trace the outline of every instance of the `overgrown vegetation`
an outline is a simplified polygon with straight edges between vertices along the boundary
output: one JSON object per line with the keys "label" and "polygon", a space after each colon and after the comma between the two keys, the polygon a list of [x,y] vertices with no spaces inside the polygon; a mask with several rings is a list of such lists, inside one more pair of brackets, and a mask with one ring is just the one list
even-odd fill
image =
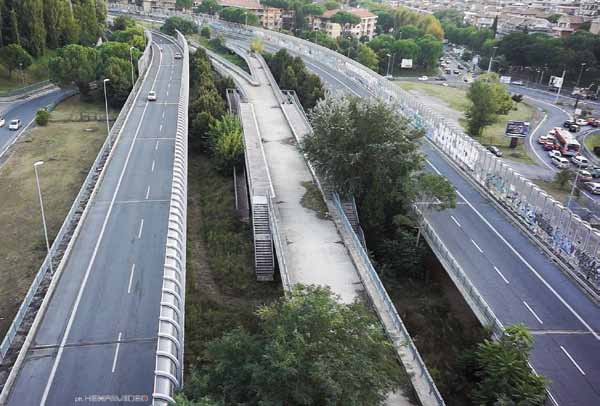
{"label": "overgrown vegetation", "polygon": [[227,405],[288,405],[292,406],[311,405],[382,405],[389,393],[397,389],[404,379],[395,357],[393,348],[376,317],[361,303],[344,304],[327,288],[296,285],[287,297],[269,305],[261,307],[256,311],[257,323],[255,332],[240,328],[233,329],[208,344],[206,351],[206,362],[193,373],[186,386],[185,394],[193,399],[209,398]]}
{"label": "overgrown vegetation", "polygon": [[294,90],[297,94],[302,106],[307,110],[312,108],[316,105],[317,101],[323,98],[325,93],[323,86],[319,77],[307,71],[303,61],[300,57],[291,57],[284,48],[273,55],[269,54],[265,54],[265,58],[272,73],[280,88],[286,90]]}
{"label": "overgrown vegetation", "polygon": [[177,36],[176,30],[180,32],[184,35],[198,33],[198,28],[197,24],[190,20],[179,17],[170,17],[165,20],[163,25],[161,26],[160,31],[168,35],[175,37]]}

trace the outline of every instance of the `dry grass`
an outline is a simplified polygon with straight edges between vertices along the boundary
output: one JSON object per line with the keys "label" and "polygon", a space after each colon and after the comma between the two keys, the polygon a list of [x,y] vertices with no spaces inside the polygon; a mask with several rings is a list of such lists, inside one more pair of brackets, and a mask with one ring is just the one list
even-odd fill
{"label": "dry grass", "polygon": [[[44,238],[32,164],[40,159],[46,162],[39,170],[40,180],[49,232],[49,236],[52,240],[57,233],[95,158],[106,136],[105,125],[95,123],[51,123],[46,127],[35,127],[16,144],[10,156],[0,168],[0,194],[2,201],[0,208],[0,278],[0,336],[4,335],[46,254]],[[58,112],[63,109],[59,105]]]}

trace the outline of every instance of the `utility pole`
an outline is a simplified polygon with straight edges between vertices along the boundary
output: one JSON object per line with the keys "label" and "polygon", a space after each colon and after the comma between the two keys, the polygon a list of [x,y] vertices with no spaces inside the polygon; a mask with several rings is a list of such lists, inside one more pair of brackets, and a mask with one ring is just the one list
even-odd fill
{"label": "utility pole", "polygon": [[556,97],[554,103],[557,104],[559,99],[562,88],[563,85],[566,72],[566,70],[563,70],[563,73],[561,78],[561,82],[559,88],[557,92],[557,96]]}
{"label": "utility pole", "polygon": [[580,71],[576,84],[575,88],[579,88],[580,82],[584,68],[586,65],[586,63],[584,61],[581,65]]}
{"label": "utility pole", "polygon": [[493,53],[491,58],[490,59],[488,67],[487,73],[490,73],[491,71],[493,60],[495,56],[496,51],[498,47],[496,46],[494,46],[493,49]]}
{"label": "utility pole", "polygon": [[388,61],[386,73],[386,77],[390,76],[389,75],[390,66],[391,58],[391,54],[387,53],[389,54],[386,54],[388,58]]}

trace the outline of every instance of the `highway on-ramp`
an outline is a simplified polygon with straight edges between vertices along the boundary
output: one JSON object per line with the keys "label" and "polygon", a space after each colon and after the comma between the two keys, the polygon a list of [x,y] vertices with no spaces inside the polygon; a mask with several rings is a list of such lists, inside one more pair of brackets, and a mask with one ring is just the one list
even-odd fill
{"label": "highway on-ramp", "polygon": [[[175,135],[182,66],[181,59],[174,59],[174,53],[182,51],[173,43],[155,35],[152,62],[105,170],[105,174],[81,224],[81,229],[64,264],[62,274],[9,396],[8,404],[12,406],[35,405],[139,404],[146,405],[152,402],[161,292],[173,169]],[[156,90],[157,101],[147,101],[149,90]]]}
{"label": "highway on-ramp", "polygon": [[[600,318],[597,305],[590,299],[530,240],[485,197],[466,180],[428,141],[422,147],[428,163],[428,169],[443,174],[452,182],[458,193],[457,208],[440,212],[430,211],[427,217],[446,246],[504,325],[524,323],[535,335],[535,344],[531,362],[536,370],[551,380],[550,391],[557,405],[587,406],[600,405]],[[319,61],[306,55],[297,55],[302,57],[309,69],[318,74],[330,89],[364,97],[372,96],[365,88]],[[268,44],[266,48],[270,52],[276,49]],[[290,46],[288,52],[294,52]]]}
{"label": "highway on-ramp", "polygon": [[[16,139],[22,134],[33,121],[38,110],[56,103],[64,98],[69,91],[64,89],[55,89],[47,93],[22,101],[17,101],[13,103],[0,114],[0,117],[5,118],[5,125],[0,128],[0,159],[9,146],[13,144]],[[9,130],[10,121],[14,119],[21,119],[21,128],[16,131]]]}

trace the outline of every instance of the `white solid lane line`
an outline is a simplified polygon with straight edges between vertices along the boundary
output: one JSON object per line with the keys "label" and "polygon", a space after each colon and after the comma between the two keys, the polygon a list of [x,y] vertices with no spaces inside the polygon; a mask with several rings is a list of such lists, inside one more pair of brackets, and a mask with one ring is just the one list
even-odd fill
{"label": "white solid lane line", "polygon": [[155,161],[153,160],[151,168],[151,172],[154,172],[155,165]]}
{"label": "white solid lane line", "polygon": [[456,224],[459,228],[461,228],[461,224],[457,221],[455,217],[451,215],[450,218],[451,216],[451,218]]}
{"label": "white solid lane line", "polygon": [[120,331],[119,333],[116,348],[113,361],[112,368],[112,373],[114,373],[115,372],[118,355],[119,351],[122,334]]}
{"label": "white solid lane line", "polygon": [[525,306],[531,313],[536,319],[540,324],[543,324],[543,322],[541,319],[530,306],[526,301],[522,301]]}
{"label": "white solid lane line", "polygon": [[130,272],[130,276],[129,280],[128,289],[127,293],[130,293],[131,291],[132,284],[134,272],[135,272],[135,263],[133,263]]}
{"label": "white solid lane line", "polygon": [[563,346],[560,346],[561,349],[564,353],[575,366],[579,371],[581,374],[585,376],[586,374],[583,370],[577,363],[573,358],[567,351]]}
{"label": "white solid lane line", "polygon": [[508,280],[496,266],[494,266],[494,269],[498,274],[504,281],[507,284],[511,283]]}
{"label": "white solid lane line", "polygon": [[162,132],[163,125],[161,123],[159,127],[159,132]]}
{"label": "white solid lane line", "polygon": [[142,234],[144,224],[144,220],[142,217],[140,224],[137,238],[140,239]]}
{"label": "white solid lane line", "polygon": [[150,186],[148,186],[145,197],[146,201],[147,200],[149,199],[150,191]]}
{"label": "white solid lane line", "polygon": [[[40,406],[45,406],[57,370],[77,312],[84,291],[102,241],[114,204],[128,165],[137,138],[148,106],[147,100],[143,111],[134,134],[133,141],[130,146],[122,169],[105,218],[103,223],[90,260],[82,281],[75,301],[62,339],[43,394],[42,398],[40,402]],[[160,71],[160,65],[156,73],[152,87],[153,88]]]}
{"label": "white solid lane line", "polygon": [[155,146],[155,150],[158,150],[159,142],[159,140],[157,140]]}
{"label": "white solid lane line", "polygon": [[479,247],[475,241],[471,239],[472,244],[483,254],[483,250]]}
{"label": "white solid lane line", "polygon": [[[572,307],[528,262],[525,259],[488,221],[457,189],[456,191],[457,195],[467,203],[467,204],[474,212],[494,233],[525,265],[560,302],[568,309],[570,313],[574,315],[591,334],[598,340],[600,340],[600,336]],[[437,169],[427,158],[426,161],[438,174],[442,174]]]}

